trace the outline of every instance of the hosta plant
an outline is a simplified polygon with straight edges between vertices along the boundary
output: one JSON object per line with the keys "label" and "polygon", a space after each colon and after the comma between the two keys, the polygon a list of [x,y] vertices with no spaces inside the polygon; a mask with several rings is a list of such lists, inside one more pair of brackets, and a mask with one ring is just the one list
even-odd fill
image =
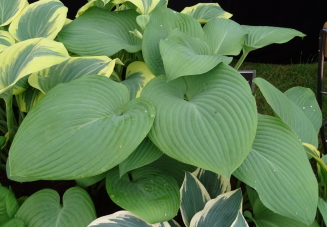
{"label": "hosta plant", "polygon": [[[180,209],[185,226],[213,226],[212,222],[222,226],[248,226],[247,222],[253,222],[258,226],[316,226],[316,212],[318,207],[317,221],[322,224],[327,215],[326,194],[327,170],[324,157],[317,151],[318,143],[317,135],[321,122],[321,112],[311,90],[297,86],[283,93],[261,77],[253,80],[274,111],[276,116],[258,115],[255,99],[248,83],[237,70],[249,52],[273,43],[284,43],[297,36],[304,37],[303,33],[292,29],[241,25],[230,19],[231,15],[223,10],[217,3],[201,3],[178,12],[167,7],[168,0],[89,0],[78,12],[74,21],[66,18],[67,8],[58,0],[41,0],[31,4],[24,0],[0,0],[0,97],[3,101],[0,111],[1,150],[1,166],[11,180],[22,182],[42,180],[76,180],[79,187],[68,188],[61,201],[59,193],[49,189],[38,191],[27,199],[17,201],[10,189],[1,185],[0,218],[0,226],[134,226],[179,226],[173,219]],[[105,185],[109,198],[124,210],[96,220],[94,206],[85,189],[95,186]],[[233,68],[232,57],[242,53],[241,57]],[[318,162],[318,168],[310,166],[309,157]]]}

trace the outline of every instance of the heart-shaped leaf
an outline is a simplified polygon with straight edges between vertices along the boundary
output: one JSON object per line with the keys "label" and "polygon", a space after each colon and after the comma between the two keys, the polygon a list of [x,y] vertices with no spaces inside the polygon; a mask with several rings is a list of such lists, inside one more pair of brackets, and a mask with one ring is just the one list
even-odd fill
{"label": "heart-shaped leaf", "polygon": [[119,211],[113,214],[101,217],[95,220],[86,227],[120,227],[124,226],[133,227],[172,227],[167,222],[157,223],[152,225],[142,220],[129,211]]}
{"label": "heart-shaped leaf", "polygon": [[259,88],[268,103],[279,117],[289,126],[290,126],[299,137],[300,141],[314,145],[316,147],[318,147],[318,143],[317,132],[315,128],[307,116],[303,111],[303,108],[301,108],[292,101],[284,94],[267,81],[262,78],[257,78],[252,81],[259,87]]}
{"label": "heart-shaped leaf", "polygon": [[28,7],[24,8],[22,12],[13,20],[9,27],[9,31],[13,36],[16,40],[21,41],[36,38],[42,37],[50,39],[54,39],[57,35],[63,26],[66,20],[68,8],[63,5],[59,0],[42,0],[29,5]]}
{"label": "heart-shaped leaf", "polygon": [[5,49],[14,44],[15,44],[15,40],[9,32],[0,30],[0,52],[4,51]]}
{"label": "heart-shaped leaf", "polygon": [[53,227],[60,226],[64,227],[81,226],[86,226],[96,218],[95,208],[89,195],[82,188],[74,187],[67,190],[64,194],[62,200],[62,204],[60,204],[60,196],[55,190],[49,189],[44,189],[35,193],[24,202],[18,211],[16,217],[19,218],[25,222],[26,226],[42,226]]}
{"label": "heart-shaped leaf", "polygon": [[180,12],[186,14],[187,14],[198,20],[201,23],[205,23],[215,18],[222,18],[227,19],[229,18],[233,15],[223,10],[218,3],[199,3],[191,7],[186,7]]}
{"label": "heart-shaped leaf", "polygon": [[118,168],[109,171],[106,180],[106,189],[111,199],[118,205],[125,209],[130,211],[142,219],[152,224],[167,221],[176,216],[179,208],[180,199],[179,190],[176,180],[172,177],[161,172],[153,168],[148,167],[144,167],[132,171],[129,175],[125,175],[119,179],[119,172]]}
{"label": "heart-shaped leaf", "polygon": [[163,154],[151,141],[147,136],[133,152],[129,157],[119,164],[119,167],[120,177],[122,176],[129,171],[134,169],[139,168],[153,162],[162,156]]}
{"label": "heart-shaped leaf", "polygon": [[174,80],[167,83],[165,77],[161,76],[151,80],[142,92],[141,97],[149,98],[154,104],[157,112],[154,124],[149,134],[149,137],[159,149],[174,159],[212,171],[221,175],[228,179],[233,171],[241,164],[249,152],[251,148],[255,135],[257,122],[257,113],[255,101],[247,81],[235,70],[229,66],[224,64],[219,64],[217,67],[205,74],[180,78]]}
{"label": "heart-shaped leaf", "polygon": [[[159,45],[160,40],[167,38],[172,31],[177,28],[182,32],[192,37],[203,39],[204,35],[203,29],[199,23],[195,19],[188,15],[182,14],[165,7],[166,6],[158,6],[152,11],[149,23],[147,25],[143,34],[142,49],[144,60],[146,64],[154,75],[159,76],[164,74],[165,72],[160,52]],[[169,18],[169,20],[166,19]]]}
{"label": "heart-shaped leaf", "polygon": [[210,196],[205,188],[199,180],[189,172],[185,172],[185,178],[182,186],[180,190],[181,200],[180,209],[184,224],[188,227],[190,224],[191,220],[195,214],[202,210],[205,206],[206,203],[211,199]]}
{"label": "heart-shaped leaf", "polygon": [[129,32],[135,29],[141,30],[136,22],[136,18],[139,14],[134,10],[125,10],[114,12],[109,11],[96,7],[92,7],[72,22],[64,27],[58,35],[58,40],[63,43],[68,50],[78,55],[95,56],[99,56],[103,55],[107,56],[111,56],[124,48],[128,53],[133,53],[141,50],[141,40],[139,39]]}
{"label": "heart-shaped leaf", "polygon": [[217,174],[210,171],[199,168],[197,168],[197,170],[192,173],[202,184],[206,189],[210,196],[210,198],[215,198],[219,195],[230,191],[231,190],[231,186],[230,181],[220,175]]}
{"label": "heart-shaped leaf", "polygon": [[31,74],[28,80],[30,85],[40,90],[44,94],[50,91],[52,88],[61,83],[65,83],[87,75],[91,75],[96,74],[105,76],[109,78],[113,71],[117,59],[113,60],[107,57],[103,56],[99,56],[97,57],[76,57],[70,58],[64,61],[59,64],[43,70]]}
{"label": "heart-shaped leaf", "polygon": [[189,227],[197,227],[220,226],[231,226],[237,217],[240,209],[242,205],[242,193],[240,189],[233,191],[220,195],[216,198],[209,201],[205,206],[203,210],[199,212],[193,217]]}
{"label": "heart-shaped leaf", "polygon": [[10,24],[11,22],[23,9],[28,4],[27,0],[1,0],[0,3],[0,27]]}
{"label": "heart-shaped leaf", "polygon": [[317,181],[302,145],[299,141],[297,137],[289,127],[279,119],[275,117],[260,115],[257,132],[251,151],[242,164],[233,174],[239,179],[257,191],[264,205],[274,212],[284,216],[298,220],[308,225],[312,223],[315,217],[318,200],[318,186]]}
{"label": "heart-shaped leaf", "polygon": [[220,63],[223,62],[229,64],[232,60],[232,58],[227,57],[212,53],[208,44],[201,40],[192,37],[176,29],[165,39],[160,41],[160,53],[162,57],[163,62],[167,78],[167,82],[182,76],[201,74],[205,73],[212,69]]}
{"label": "heart-shaped leaf", "polygon": [[0,184],[0,225],[6,222],[14,217],[19,207],[18,203],[14,194],[11,190],[5,187]]}
{"label": "heart-shaped leaf", "polygon": [[[0,54],[0,93],[4,92],[15,85],[19,80],[28,75],[34,72],[50,67],[63,61],[67,59],[69,55],[67,51],[62,44],[54,41],[43,38],[36,38],[17,43],[9,47]],[[15,89],[18,91],[14,91],[14,95],[23,92],[19,89]]]}
{"label": "heart-shaped leaf", "polygon": [[129,92],[125,86],[103,76],[94,75],[80,78],[71,82],[58,85],[47,93],[30,112],[21,124],[11,147],[8,160],[9,177],[13,179],[17,177],[31,177],[35,179],[77,179],[97,175],[114,167],[128,157],[136,148],[146,136],[152,125],[155,113],[154,105],[148,100],[140,98],[129,101]]}
{"label": "heart-shaped leaf", "polygon": [[285,92],[285,95],[301,109],[311,122],[316,130],[317,134],[318,133],[322,123],[322,113],[321,111],[315,95],[313,91],[311,89],[302,87],[293,87]]}

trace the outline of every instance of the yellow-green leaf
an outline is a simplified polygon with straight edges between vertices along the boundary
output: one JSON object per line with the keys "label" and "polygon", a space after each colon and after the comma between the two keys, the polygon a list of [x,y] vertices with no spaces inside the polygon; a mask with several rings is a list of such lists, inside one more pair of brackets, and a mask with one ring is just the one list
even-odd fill
{"label": "yellow-green leaf", "polygon": [[1,52],[7,48],[15,43],[15,39],[13,38],[9,32],[0,30],[0,52]]}
{"label": "yellow-green leaf", "polygon": [[[7,90],[15,85],[19,80],[28,75],[34,72],[50,67],[63,61],[69,56],[67,51],[62,44],[48,39],[40,38],[36,38],[17,43],[9,47],[0,54],[0,94],[4,93]],[[13,94],[17,94],[15,90]]]}
{"label": "yellow-green leaf", "polygon": [[0,26],[4,26],[10,24],[13,19],[19,14],[28,3],[27,0],[0,0]]}
{"label": "yellow-green leaf", "polygon": [[9,28],[9,32],[18,40],[21,41],[33,38],[43,37],[45,38],[54,39],[61,29],[65,23],[68,9],[58,0],[43,0],[31,4],[22,11],[12,22]]}
{"label": "yellow-green leaf", "polygon": [[91,0],[79,9],[76,15],[76,18],[83,14],[86,11],[90,8],[92,7],[96,7],[104,9],[110,10],[116,5],[112,3],[111,0]]}
{"label": "yellow-green leaf", "polygon": [[29,112],[34,105],[42,98],[43,98],[44,94],[39,90],[33,87],[28,87],[24,92],[17,95],[17,103],[20,110],[20,111],[25,112]]}
{"label": "yellow-green leaf", "polygon": [[229,13],[223,10],[218,3],[199,3],[191,7],[187,7],[182,10],[181,13],[187,14],[198,20],[201,23],[205,23],[214,18],[222,18],[227,19],[233,16]]}

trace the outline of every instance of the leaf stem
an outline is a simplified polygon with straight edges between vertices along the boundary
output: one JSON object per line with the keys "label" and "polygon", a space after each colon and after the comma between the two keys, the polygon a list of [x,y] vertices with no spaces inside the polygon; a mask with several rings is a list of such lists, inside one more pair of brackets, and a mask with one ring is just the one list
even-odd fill
{"label": "leaf stem", "polygon": [[241,57],[238,61],[234,68],[237,70],[239,69],[239,68],[242,64],[247,56],[249,52],[250,51],[244,51],[243,49],[243,53]]}

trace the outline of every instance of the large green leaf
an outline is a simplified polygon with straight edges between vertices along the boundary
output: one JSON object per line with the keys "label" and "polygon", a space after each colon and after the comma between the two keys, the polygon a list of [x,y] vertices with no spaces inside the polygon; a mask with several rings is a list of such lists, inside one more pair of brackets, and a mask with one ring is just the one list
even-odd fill
{"label": "large green leaf", "polygon": [[162,156],[163,154],[151,141],[147,136],[133,152],[129,157],[119,164],[119,168],[120,176],[124,175],[126,173],[131,170],[138,168],[139,168],[153,162]]}
{"label": "large green leaf", "polygon": [[327,223],[327,203],[321,198],[319,198],[318,207],[321,214],[324,220],[325,224]]}
{"label": "large green leaf", "polygon": [[3,224],[1,225],[0,223],[0,227],[25,227],[25,223],[20,219],[18,218],[15,218],[11,219]]}
{"label": "large green leaf", "polygon": [[171,33],[166,39],[160,41],[160,54],[161,54],[167,78],[167,82],[182,76],[201,74],[205,73],[209,71],[222,62],[229,64],[232,60],[232,58],[226,57],[219,54],[213,54],[208,44],[196,38],[190,36],[182,32],[175,28]]}
{"label": "large green leaf", "polygon": [[223,10],[218,3],[199,3],[191,7],[186,7],[180,12],[186,14],[187,14],[198,20],[201,23],[205,23],[215,18],[223,18],[227,19],[231,17],[233,15]]}
{"label": "large green leaf", "polygon": [[256,78],[253,82],[259,87],[263,95],[268,103],[279,117],[289,126],[290,126],[299,137],[300,141],[314,145],[316,148],[318,145],[318,141],[317,132],[315,128],[307,116],[303,111],[303,108],[301,108],[292,101],[284,94],[272,85],[267,81],[262,78]]}
{"label": "large green leaf", "polygon": [[154,75],[159,76],[164,74],[165,72],[163,64],[160,53],[159,44],[160,40],[167,38],[172,31],[177,28],[182,32],[192,37],[203,39],[204,35],[203,29],[199,23],[195,19],[188,15],[182,14],[165,7],[166,6],[159,6],[154,9],[150,15],[150,20],[145,29],[143,34],[142,49],[143,56],[146,64]]}
{"label": "large green leaf", "polygon": [[231,226],[234,222],[237,217],[242,205],[242,193],[240,189],[225,193],[220,195],[216,198],[209,201],[205,206],[203,210],[199,212],[193,217],[189,227],[197,227],[220,226]]}
{"label": "large green leaf", "polygon": [[195,176],[188,172],[185,173],[185,178],[182,186],[180,190],[181,200],[180,209],[184,224],[188,227],[190,224],[191,220],[196,213],[204,209],[206,203],[211,199],[209,194],[205,188],[202,184]]}
{"label": "large green leaf", "polygon": [[152,225],[144,221],[132,213],[128,211],[118,211],[118,212],[105,216],[98,218],[88,225],[88,227],[124,227],[122,226],[131,227],[171,227],[167,222],[157,223]]}
{"label": "large green leaf", "polygon": [[197,168],[197,170],[192,173],[197,179],[201,182],[208,192],[210,196],[210,198],[215,198],[219,195],[230,191],[231,190],[231,186],[230,181],[220,175],[217,174],[210,171],[199,168]]}
{"label": "large green leaf", "polygon": [[176,180],[173,177],[163,173],[154,168],[148,167],[144,167],[135,170],[130,173],[123,176],[124,177],[119,178],[119,172],[118,168],[109,171],[106,180],[106,188],[109,196],[114,202],[123,208],[130,211],[142,219],[152,224],[167,221],[176,216],[179,208],[180,199],[179,190]]}
{"label": "large green leaf", "polygon": [[[0,93],[4,92],[15,85],[19,80],[28,75],[34,72],[50,67],[59,63],[67,59],[69,55],[68,55],[67,51],[62,44],[54,41],[43,38],[36,38],[17,43],[9,47],[0,54]],[[22,92],[20,89],[15,89],[14,94]]]}
{"label": "large green leaf", "polygon": [[265,46],[275,43],[282,44],[280,43],[285,43],[297,36],[302,37],[306,35],[294,29],[276,27],[260,26],[252,26],[242,25],[242,27],[246,30],[248,34],[246,35],[244,49],[247,52],[264,47]]}
{"label": "large green leaf", "polygon": [[74,187],[69,189],[63,194],[62,203],[59,194],[55,190],[49,189],[44,189],[35,193],[24,202],[18,211],[16,216],[25,222],[26,226],[37,226],[58,227],[56,226],[67,227],[78,226],[85,227],[96,218],[95,208],[91,199],[87,192],[82,189],[77,187]]}
{"label": "large green leaf", "polygon": [[13,36],[16,40],[21,41],[29,39],[42,37],[50,39],[54,39],[61,29],[65,23],[68,9],[58,0],[42,0],[31,4],[22,11],[12,22],[9,27],[9,31]]}
{"label": "large green leaf", "polygon": [[143,97],[129,101],[129,92],[125,86],[103,76],[94,75],[80,78],[71,82],[58,85],[46,94],[29,113],[20,126],[10,150],[7,165],[9,169],[8,175],[11,179],[27,177],[37,179],[77,179],[97,175],[114,167],[128,157],[136,148],[146,136],[152,125],[155,113],[154,105]]}
{"label": "large green leaf", "polygon": [[52,88],[61,83],[65,83],[87,75],[91,75],[96,74],[105,76],[109,78],[113,71],[116,61],[104,56],[97,57],[76,57],[70,58],[64,61],[59,64],[43,70],[31,74],[28,80],[30,85],[36,88],[45,94],[45,93],[49,92]]}
{"label": "large green leaf", "polygon": [[11,22],[23,9],[28,4],[27,0],[0,0],[0,27],[3,26],[10,24]]}
{"label": "large green leaf", "polygon": [[101,174],[85,178],[77,179],[76,178],[76,183],[81,187],[88,187],[104,179],[105,179],[107,172],[105,172],[101,173]]}
{"label": "large green leaf", "polygon": [[288,126],[279,119],[275,117],[260,115],[257,132],[251,151],[242,164],[233,174],[239,179],[255,189],[258,193],[264,205],[275,213],[298,220],[308,225],[312,223],[315,217],[318,200],[318,184],[303,147],[296,136]]}
{"label": "large green leaf", "polygon": [[96,7],[92,7],[72,22],[64,27],[58,35],[58,40],[63,43],[68,50],[78,55],[95,56],[103,55],[107,56],[111,56],[119,51],[123,49],[131,53],[141,50],[141,40],[139,39],[129,32],[135,29],[141,30],[136,22],[136,18],[139,14],[133,10],[126,10],[115,12],[104,10]]}
{"label": "large green leaf", "polygon": [[148,98],[155,104],[157,113],[154,124],[149,134],[149,138],[155,143],[157,147],[169,156],[177,160],[209,170],[219,174],[229,179],[231,174],[243,161],[249,152],[251,148],[255,135],[257,122],[257,113],[255,101],[247,81],[235,70],[229,66],[224,64],[219,64],[217,67],[205,74],[180,78],[167,83],[164,76],[157,77],[149,82],[142,92],[140,96]]}
{"label": "large green leaf", "polygon": [[217,18],[210,21],[205,25],[203,29],[205,33],[205,41],[209,44],[212,54],[231,55],[238,55],[242,49],[244,42],[244,38],[246,33],[242,27],[237,23],[231,20]]}
{"label": "large green leaf", "polygon": [[315,222],[314,221],[311,225],[307,225],[297,220],[292,219],[284,216],[282,216],[270,210],[263,205],[259,198],[254,202],[253,208],[253,212],[254,216],[253,215],[252,220],[254,220],[256,227],[306,227],[319,227],[319,225]]}
{"label": "large green leaf", "polygon": [[11,190],[5,187],[0,184],[0,225],[6,222],[14,217],[19,207],[18,203],[14,194]]}
{"label": "large green leaf", "polygon": [[285,95],[301,109],[311,122],[316,130],[317,134],[318,133],[322,123],[322,113],[321,111],[314,92],[311,89],[302,87],[293,87],[285,92]]}
{"label": "large green leaf", "polygon": [[15,44],[15,40],[11,35],[9,32],[0,30],[0,52],[1,52],[10,46],[14,44]]}

